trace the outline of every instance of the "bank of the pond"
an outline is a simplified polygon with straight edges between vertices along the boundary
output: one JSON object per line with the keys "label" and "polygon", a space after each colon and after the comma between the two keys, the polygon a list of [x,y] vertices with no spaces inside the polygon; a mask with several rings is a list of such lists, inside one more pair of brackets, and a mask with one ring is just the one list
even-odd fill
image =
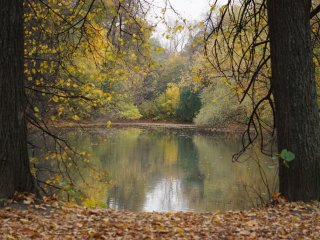
{"label": "bank of the pond", "polygon": [[50,127],[57,128],[97,128],[106,127],[110,128],[115,127],[126,127],[149,128],[157,128],[180,129],[189,129],[202,131],[213,132],[236,133],[241,133],[246,130],[246,126],[234,124],[227,127],[218,127],[198,126],[194,124],[186,123],[173,122],[155,121],[143,121],[139,120],[133,121],[135,120],[129,121],[121,121],[117,120],[108,122],[108,120],[104,121],[99,120],[95,120],[89,121],[84,120],[80,121],[60,121],[52,122],[48,124]]}
{"label": "bank of the pond", "polygon": [[9,205],[5,208],[0,209],[0,239],[126,239],[320,239],[320,208],[319,203],[285,203],[260,209],[255,209],[248,211],[230,211],[223,214],[214,213],[180,212],[170,212],[164,213],[152,212],[139,212],[119,211],[108,209],[88,208],[50,200],[37,205],[33,204],[25,205]]}

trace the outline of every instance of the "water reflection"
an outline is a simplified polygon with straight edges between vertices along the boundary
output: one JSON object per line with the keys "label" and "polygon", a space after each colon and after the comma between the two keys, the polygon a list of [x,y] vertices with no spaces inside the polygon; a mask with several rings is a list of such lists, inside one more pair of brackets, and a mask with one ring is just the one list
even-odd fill
{"label": "water reflection", "polygon": [[[127,128],[129,129],[116,129],[92,130],[88,132],[68,133],[68,138],[78,149],[92,151],[92,162],[100,168],[106,170],[110,174],[111,184],[107,185],[93,180],[88,182],[94,186],[95,191],[84,189],[96,202],[105,203],[106,207],[139,211],[207,211],[241,209],[246,209],[252,207],[252,203],[259,200],[255,194],[250,195],[250,191],[255,188],[263,197],[266,191],[261,180],[257,165],[252,160],[244,163],[231,163],[231,156],[240,149],[239,142],[236,138],[228,138],[223,135],[201,134],[188,130],[175,130]],[[260,161],[266,172],[267,180],[271,183],[274,177],[275,169],[271,167],[275,164],[269,159],[264,159]],[[95,179],[92,175],[88,174],[84,177]]]}
{"label": "water reflection", "polygon": [[168,178],[162,178],[147,192],[145,201],[143,206],[143,210],[146,211],[172,210],[178,211],[185,210],[189,210],[188,203],[187,199],[184,197],[183,190],[183,184],[180,179]]}

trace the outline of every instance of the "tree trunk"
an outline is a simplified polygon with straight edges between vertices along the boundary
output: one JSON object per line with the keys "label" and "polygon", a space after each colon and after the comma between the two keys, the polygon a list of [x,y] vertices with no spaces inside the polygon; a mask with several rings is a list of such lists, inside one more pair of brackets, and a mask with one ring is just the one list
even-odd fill
{"label": "tree trunk", "polygon": [[34,182],[29,167],[29,161],[27,147],[27,133],[25,113],[26,102],[24,88],[24,48],[23,9],[23,0],[0,0],[0,198],[4,198],[12,196],[15,191],[34,191]]}
{"label": "tree trunk", "polygon": [[310,14],[311,0],[268,0],[268,11],[270,38],[271,53],[272,75],[271,85],[275,102],[276,114],[276,122],[278,146],[278,151],[285,149],[292,151],[296,157],[293,161],[289,163],[289,168],[285,167],[280,159],[279,174],[280,192],[283,196],[292,201],[301,200],[305,201],[312,200],[320,200],[320,137],[319,120],[314,72],[312,57],[310,21]]}

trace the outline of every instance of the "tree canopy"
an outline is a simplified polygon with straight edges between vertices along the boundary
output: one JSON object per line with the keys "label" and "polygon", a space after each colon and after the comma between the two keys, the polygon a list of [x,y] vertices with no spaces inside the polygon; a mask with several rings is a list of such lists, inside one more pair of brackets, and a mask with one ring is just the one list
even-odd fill
{"label": "tree canopy", "polygon": [[[212,3],[205,20],[189,25],[186,19],[176,13],[168,0],[164,1],[164,6],[159,12],[158,21],[167,26],[167,32],[162,36],[170,42],[166,49],[162,41],[153,36],[157,22],[148,20],[150,11],[158,7],[155,3],[137,0],[75,0],[6,1],[0,3],[1,14],[0,103],[0,151],[0,198],[11,196],[16,191],[46,191],[52,188],[67,191],[75,187],[69,169],[78,169],[79,161],[86,161],[87,152],[79,152],[65,140],[53,132],[50,127],[65,121],[79,122],[85,120],[103,119],[109,128],[112,120],[133,120],[142,119],[156,121],[193,122],[197,125],[209,127],[224,127],[228,125],[245,126],[242,142],[243,149],[233,157],[235,161],[256,142],[264,154],[279,156],[280,193],[290,200],[320,200],[320,144],[317,87],[319,80],[319,2],[308,0],[296,2],[288,0],[257,0],[239,1],[229,0],[223,5],[217,1]],[[46,138],[51,137],[55,147],[45,152],[45,158],[55,161],[60,173],[51,175],[49,180],[39,180],[37,159],[29,155],[30,149],[37,148],[27,137],[28,129],[40,128]],[[166,13],[169,9],[177,14],[177,21],[171,22],[166,19]]]}

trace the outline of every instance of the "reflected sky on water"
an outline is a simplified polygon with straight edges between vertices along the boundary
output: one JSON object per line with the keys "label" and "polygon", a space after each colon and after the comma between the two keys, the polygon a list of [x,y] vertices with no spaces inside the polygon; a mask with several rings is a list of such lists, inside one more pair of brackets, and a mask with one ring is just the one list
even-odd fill
{"label": "reflected sky on water", "polygon": [[[88,131],[68,132],[66,135],[68,140],[79,149],[91,152],[91,163],[109,173],[110,185],[94,180],[95,176],[92,172],[83,170],[84,176],[92,187],[87,192],[91,199],[109,208],[122,209],[137,211],[213,211],[238,210],[247,209],[260,202],[262,198],[268,198],[268,193],[262,181],[257,162],[251,159],[242,163],[232,163],[232,155],[240,149],[239,138],[230,134],[200,133],[192,130],[166,129],[114,128],[110,129],[92,129]],[[264,169],[269,186],[274,189],[275,174],[277,168],[273,159],[260,156],[259,164]],[[247,158],[250,154],[243,157]],[[87,191],[84,187],[83,192]]]}

